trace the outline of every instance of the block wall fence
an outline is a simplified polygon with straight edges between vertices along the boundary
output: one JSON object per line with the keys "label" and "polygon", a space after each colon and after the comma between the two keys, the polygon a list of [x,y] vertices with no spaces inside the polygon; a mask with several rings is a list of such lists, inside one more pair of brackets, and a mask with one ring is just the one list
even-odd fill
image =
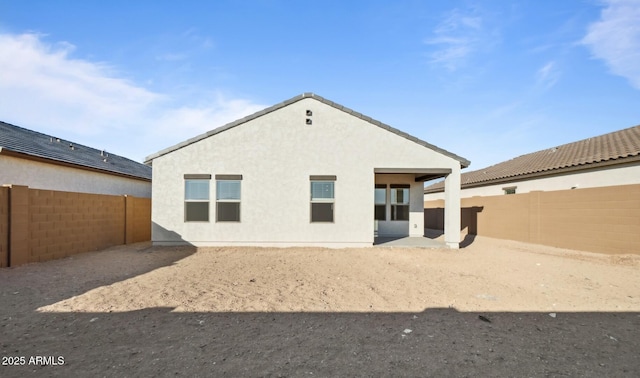
{"label": "block wall fence", "polygon": [[148,198],[68,192],[34,189],[17,185],[0,186],[0,267],[13,267],[27,263],[44,261],[61,258],[79,253],[98,250],[113,246],[151,240],[151,200]]}
{"label": "block wall fence", "polygon": [[[610,254],[640,254],[640,185],[615,186],[544,192],[538,191],[520,194],[463,198],[461,202],[462,230],[470,234],[513,240],[571,249]],[[425,201],[425,227],[439,230],[443,229],[443,200]]]}

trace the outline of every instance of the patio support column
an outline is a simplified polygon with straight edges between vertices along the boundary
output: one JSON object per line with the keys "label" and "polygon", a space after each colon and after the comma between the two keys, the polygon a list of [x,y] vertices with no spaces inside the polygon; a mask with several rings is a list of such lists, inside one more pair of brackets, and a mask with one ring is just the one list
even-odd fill
{"label": "patio support column", "polygon": [[445,198],[444,221],[444,238],[446,245],[450,248],[455,249],[459,249],[461,218],[461,198],[460,200],[461,192],[460,186],[461,184],[461,169],[459,165],[457,167],[453,168],[451,173],[446,176],[445,181]]}

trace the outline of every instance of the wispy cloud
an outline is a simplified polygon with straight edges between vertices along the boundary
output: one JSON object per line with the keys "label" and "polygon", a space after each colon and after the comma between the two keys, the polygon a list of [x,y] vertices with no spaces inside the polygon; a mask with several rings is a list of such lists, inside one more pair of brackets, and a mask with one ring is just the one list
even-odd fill
{"label": "wispy cloud", "polygon": [[161,61],[170,61],[168,62],[175,61],[180,61],[188,59],[188,55],[185,53],[164,53],[156,56],[156,60]]}
{"label": "wispy cloud", "polygon": [[247,100],[230,98],[221,92],[198,92],[198,104],[188,103],[189,99],[179,98],[167,93],[157,93],[127,79],[113,67],[105,63],[73,58],[75,47],[67,42],[47,43],[44,36],[37,34],[0,34],[0,120],[66,138],[98,148],[106,148],[134,159],[139,160],[160,149],[254,112],[264,107]]}
{"label": "wispy cloud", "polygon": [[182,37],[188,40],[193,44],[199,46],[200,48],[207,49],[213,48],[215,44],[212,38],[208,36],[201,35],[196,28],[190,28],[181,34]]}
{"label": "wispy cloud", "polygon": [[[115,126],[101,121],[107,119],[117,119],[140,111],[150,104],[161,100],[163,96],[140,87],[123,78],[119,78],[113,68],[104,63],[75,59],[70,56],[76,48],[69,43],[47,44],[42,42],[43,36],[35,34],[12,35],[0,34],[0,85],[3,100],[0,104],[0,111],[3,116],[11,115],[37,123],[53,123],[57,127],[78,132],[93,132],[87,125],[98,123],[109,129]],[[64,120],[51,117],[52,113],[60,114]]]}
{"label": "wispy cloud", "polygon": [[159,134],[179,132],[183,136],[180,140],[190,138],[208,131],[214,128],[228,123],[255,112],[262,110],[266,106],[255,104],[245,99],[230,99],[219,92],[209,96],[208,100],[204,103],[199,105],[193,105],[170,108],[158,116],[156,126],[153,131]]}
{"label": "wispy cloud", "polygon": [[536,85],[541,88],[548,89],[552,88],[558,81],[560,77],[560,71],[555,61],[550,61],[543,66],[537,71],[536,76]]}
{"label": "wispy cloud", "polygon": [[454,9],[448,13],[444,19],[437,25],[433,32],[433,37],[425,39],[424,43],[434,48],[429,54],[430,63],[437,66],[441,66],[451,72],[455,71],[465,64],[471,55],[483,48],[483,44],[487,41],[487,31],[485,27],[483,19],[476,10],[462,11],[458,9]]}
{"label": "wispy cloud", "polygon": [[588,47],[595,58],[603,60],[613,74],[626,78],[634,88],[640,89],[640,0],[605,0],[606,7],[601,12],[600,19],[589,26],[587,34],[581,42]]}

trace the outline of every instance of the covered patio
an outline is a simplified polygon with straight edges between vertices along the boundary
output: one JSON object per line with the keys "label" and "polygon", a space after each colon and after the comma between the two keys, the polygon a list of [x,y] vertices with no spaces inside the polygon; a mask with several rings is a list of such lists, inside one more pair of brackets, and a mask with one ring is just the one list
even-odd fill
{"label": "covered patio", "polygon": [[[408,246],[432,248],[446,247],[458,249],[460,242],[460,164],[452,168],[374,168],[376,194],[375,199],[376,210],[374,232],[374,246]],[[425,237],[424,226],[424,182],[444,177],[445,189],[444,230],[444,243]],[[408,196],[401,201],[397,198]]]}

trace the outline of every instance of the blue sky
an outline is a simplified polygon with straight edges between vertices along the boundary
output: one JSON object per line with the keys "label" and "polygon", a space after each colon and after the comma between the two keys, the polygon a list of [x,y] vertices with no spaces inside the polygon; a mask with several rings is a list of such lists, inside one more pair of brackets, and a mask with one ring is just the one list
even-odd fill
{"label": "blue sky", "polygon": [[119,1],[62,1],[0,0],[0,120],[129,157],[138,161],[159,150],[305,92],[313,92],[471,160],[471,171],[523,154],[640,124],[640,0],[425,1],[415,0],[379,1]]}

